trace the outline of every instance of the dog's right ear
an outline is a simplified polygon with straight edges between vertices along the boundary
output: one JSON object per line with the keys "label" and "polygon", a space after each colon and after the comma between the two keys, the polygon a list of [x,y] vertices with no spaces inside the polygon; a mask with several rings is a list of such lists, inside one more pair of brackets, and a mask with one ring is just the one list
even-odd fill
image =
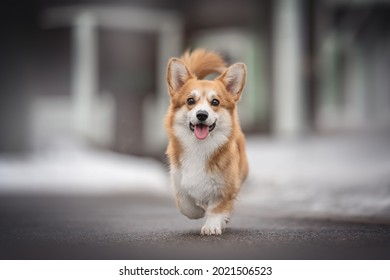
{"label": "dog's right ear", "polygon": [[167,75],[167,80],[169,92],[171,96],[176,92],[191,78],[193,78],[193,76],[189,70],[186,66],[180,59],[176,58],[171,58],[168,64]]}

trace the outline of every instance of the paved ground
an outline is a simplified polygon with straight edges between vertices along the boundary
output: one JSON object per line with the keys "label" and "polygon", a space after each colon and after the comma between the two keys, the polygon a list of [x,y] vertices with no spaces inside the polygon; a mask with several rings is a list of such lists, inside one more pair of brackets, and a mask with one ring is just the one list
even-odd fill
{"label": "paved ground", "polygon": [[203,221],[190,221],[179,213],[170,199],[152,195],[82,196],[25,195],[0,195],[0,259],[7,259],[390,259],[390,220],[359,218],[350,219],[326,218],[311,216],[265,213],[263,209],[248,205],[237,205],[235,213],[227,231],[221,236],[200,236],[199,231]]}

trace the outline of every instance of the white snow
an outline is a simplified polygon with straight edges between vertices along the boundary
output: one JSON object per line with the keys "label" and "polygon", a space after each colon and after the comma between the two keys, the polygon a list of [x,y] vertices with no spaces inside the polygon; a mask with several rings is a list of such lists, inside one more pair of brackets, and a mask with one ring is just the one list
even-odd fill
{"label": "white snow", "polygon": [[355,215],[369,217],[390,217],[390,141],[388,137],[381,137],[366,135],[337,135],[339,136],[309,137],[294,141],[285,141],[256,137],[247,139],[248,155],[251,169],[249,179],[241,195],[241,200],[247,204],[259,206],[263,211],[290,213],[311,213],[343,215]]}
{"label": "white snow", "polygon": [[103,150],[90,149],[83,147],[62,147],[21,157],[11,156],[0,156],[0,192],[43,192],[66,193],[93,193],[132,192],[150,192],[170,195],[167,172],[162,164],[155,160],[120,154]]}

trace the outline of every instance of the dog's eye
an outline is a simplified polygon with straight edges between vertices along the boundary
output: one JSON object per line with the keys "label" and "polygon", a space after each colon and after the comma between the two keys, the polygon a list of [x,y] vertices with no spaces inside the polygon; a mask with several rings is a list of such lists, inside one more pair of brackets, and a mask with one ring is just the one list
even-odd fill
{"label": "dog's eye", "polygon": [[190,105],[196,104],[195,103],[195,102],[194,98],[188,98],[187,100],[187,104]]}
{"label": "dog's eye", "polygon": [[215,99],[214,98],[211,102],[211,105],[214,106],[218,106],[220,104],[219,100]]}

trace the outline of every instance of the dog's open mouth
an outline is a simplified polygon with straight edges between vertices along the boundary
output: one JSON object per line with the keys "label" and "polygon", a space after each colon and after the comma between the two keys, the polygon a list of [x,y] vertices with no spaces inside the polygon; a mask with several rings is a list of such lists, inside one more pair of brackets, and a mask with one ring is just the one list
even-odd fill
{"label": "dog's open mouth", "polygon": [[191,131],[194,132],[195,135],[197,139],[202,140],[206,138],[211,131],[215,128],[216,124],[216,122],[209,126],[205,124],[201,123],[194,125],[190,122],[189,126]]}

